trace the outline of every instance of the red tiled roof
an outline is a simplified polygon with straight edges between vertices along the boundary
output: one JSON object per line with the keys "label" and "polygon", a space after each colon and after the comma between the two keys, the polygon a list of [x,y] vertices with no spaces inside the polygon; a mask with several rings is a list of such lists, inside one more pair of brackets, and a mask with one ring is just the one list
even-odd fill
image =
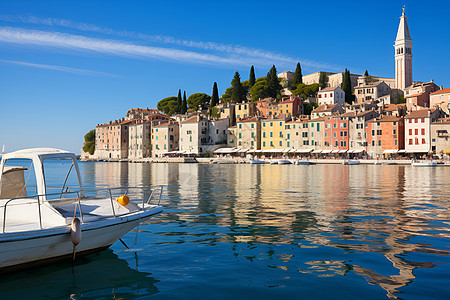
{"label": "red tiled roof", "polygon": [[323,92],[327,92],[336,90],[338,87],[328,87],[319,91],[318,92],[318,93]]}
{"label": "red tiled roof", "polygon": [[434,95],[443,94],[450,93],[450,88],[444,88],[446,89],[442,89],[432,93],[429,95]]}
{"label": "red tiled roof", "polygon": [[246,117],[248,118],[241,119],[240,121],[237,121],[237,123],[244,122],[253,122],[257,121],[257,118],[256,117],[250,118]]}
{"label": "red tiled roof", "polygon": [[188,119],[181,122],[182,124],[187,123],[195,123],[199,122],[199,118],[200,120],[199,116],[193,116],[189,118]]}
{"label": "red tiled roof", "polygon": [[401,120],[403,118],[401,117],[391,116],[387,116],[383,115],[383,116],[378,117],[374,119],[367,121],[368,123],[381,122],[397,122]]}
{"label": "red tiled roof", "polygon": [[429,110],[427,109],[422,109],[420,110],[412,111],[404,118],[424,118],[429,117]]}

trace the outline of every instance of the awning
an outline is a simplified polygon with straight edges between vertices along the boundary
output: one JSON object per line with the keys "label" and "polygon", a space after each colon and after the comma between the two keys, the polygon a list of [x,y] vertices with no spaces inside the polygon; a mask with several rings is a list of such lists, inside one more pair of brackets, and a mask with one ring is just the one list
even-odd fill
{"label": "awning", "polygon": [[218,148],[220,149],[216,149],[213,153],[220,153],[218,154],[223,153],[223,154],[232,153],[238,151],[238,149],[232,148]]}
{"label": "awning", "polygon": [[450,154],[450,149],[445,149],[444,148],[443,153],[448,154]]}
{"label": "awning", "polygon": [[346,153],[348,151],[346,150],[339,150],[339,153]]}
{"label": "awning", "polygon": [[321,150],[315,150],[311,153],[316,154],[320,153],[323,151]]}
{"label": "awning", "polygon": [[398,153],[406,153],[406,150],[405,149],[402,149],[398,150]]}
{"label": "awning", "polygon": [[312,149],[298,149],[297,148],[296,153],[309,153],[314,150]]}
{"label": "awning", "polygon": [[358,153],[362,153],[366,150],[362,149],[358,149],[360,150],[354,150],[353,154],[354,153],[357,154]]}
{"label": "awning", "polygon": [[322,154],[327,154],[332,152],[332,150],[324,150],[323,149]]}
{"label": "awning", "polygon": [[259,153],[263,152],[263,150],[255,150],[255,153]]}
{"label": "awning", "polygon": [[349,154],[354,153],[355,150],[348,150],[347,154],[348,152]]}
{"label": "awning", "polygon": [[339,150],[332,150],[331,153],[339,153]]}
{"label": "awning", "polygon": [[290,151],[290,153],[294,153],[298,150],[296,149],[290,149],[289,153]]}
{"label": "awning", "polygon": [[244,153],[248,151],[250,149],[240,149],[236,152],[240,153]]}
{"label": "awning", "polygon": [[246,152],[248,153],[253,153],[257,150],[250,150],[248,151]]}
{"label": "awning", "polygon": [[282,150],[283,153],[287,153],[290,152],[291,149],[287,148]]}
{"label": "awning", "polygon": [[393,154],[398,152],[398,150],[397,149],[394,149],[390,150],[385,150],[384,149],[383,154]]}

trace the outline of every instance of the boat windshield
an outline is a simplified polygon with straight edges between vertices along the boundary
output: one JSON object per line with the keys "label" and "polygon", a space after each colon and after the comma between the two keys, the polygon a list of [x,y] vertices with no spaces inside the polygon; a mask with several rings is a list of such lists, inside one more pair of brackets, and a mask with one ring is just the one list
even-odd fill
{"label": "boat windshield", "polygon": [[63,159],[60,158],[56,159],[47,159],[43,161],[43,166],[45,182],[46,194],[59,194],[47,196],[47,199],[55,199],[64,198],[64,195],[61,195],[61,193],[71,192],[80,190],[77,175],[76,169],[73,161],[71,158]]}

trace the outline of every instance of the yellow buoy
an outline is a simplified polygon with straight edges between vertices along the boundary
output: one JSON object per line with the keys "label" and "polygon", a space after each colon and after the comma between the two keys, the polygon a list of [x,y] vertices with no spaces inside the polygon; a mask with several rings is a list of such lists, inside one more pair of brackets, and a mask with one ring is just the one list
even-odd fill
{"label": "yellow buoy", "polygon": [[119,196],[117,199],[117,200],[119,203],[120,204],[123,206],[125,206],[129,204],[129,198],[125,195],[121,195],[123,196]]}

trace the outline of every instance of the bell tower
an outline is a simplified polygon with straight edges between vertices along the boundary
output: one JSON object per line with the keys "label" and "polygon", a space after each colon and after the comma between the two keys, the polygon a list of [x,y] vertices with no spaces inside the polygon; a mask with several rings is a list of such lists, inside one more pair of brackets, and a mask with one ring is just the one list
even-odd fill
{"label": "bell tower", "polygon": [[400,21],[396,38],[394,47],[395,49],[395,84],[397,89],[404,89],[412,84],[412,41],[405,13],[405,7],[403,7],[403,12]]}

